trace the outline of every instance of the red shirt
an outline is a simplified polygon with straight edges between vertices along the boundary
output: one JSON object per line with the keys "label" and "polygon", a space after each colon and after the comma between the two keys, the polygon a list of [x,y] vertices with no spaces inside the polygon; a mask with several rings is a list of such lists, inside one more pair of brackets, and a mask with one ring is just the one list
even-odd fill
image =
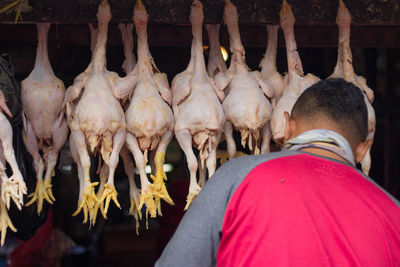
{"label": "red shirt", "polygon": [[235,191],[227,207],[222,226],[222,238],[217,254],[217,266],[379,266],[400,266],[400,217],[399,208],[391,198],[350,166],[306,154],[277,158],[260,164],[251,171]]}

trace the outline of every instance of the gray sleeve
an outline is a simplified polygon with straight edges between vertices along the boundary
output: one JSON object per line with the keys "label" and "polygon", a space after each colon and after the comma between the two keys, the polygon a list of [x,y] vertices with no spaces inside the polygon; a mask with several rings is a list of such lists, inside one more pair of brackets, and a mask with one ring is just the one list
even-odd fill
{"label": "gray sleeve", "polygon": [[220,233],[222,226],[223,219],[228,202],[236,189],[251,170],[259,164],[269,159],[285,156],[292,153],[270,153],[270,154],[259,156],[251,156],[233,159],[221,166],[206,184],[188,210],[184,216],[172,238],[164,250],[161,256],[156,263],[155,267],[168,266],[203,266],[205,267],[216,266],[216,255],[220,240]]}
{"label": "gray sleeve", "polygon": [[201,266],[208,267],[216,265],[215,255],[219,244],[219,232],[221,228],[223,217],[228,199],[228,193],[233,184],[234,179],[230,179],[235,174],[233,169],[229,168],[230,164],[226,163],[220,168],[206,184],[189,208],[184,216],[172,238],[164,250],[161,256],[154,266],[158,267],[165,266]]}

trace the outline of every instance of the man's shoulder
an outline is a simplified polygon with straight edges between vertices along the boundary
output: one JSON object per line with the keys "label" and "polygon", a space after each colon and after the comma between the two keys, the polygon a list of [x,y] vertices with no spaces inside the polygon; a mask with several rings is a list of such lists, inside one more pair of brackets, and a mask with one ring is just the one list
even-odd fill
{"label": "man's shoulder", "polygon": [[301,152],[295,151],[280,151],[259,155],[252,155],[240,157],[235,158],[222,165],[216,172],[214,176],[206,183],[206,188],[209,187],[218,188],[219,191],[226,190],[230,188],[231,195],[253,169],[262,164],[277,159],[301,154]]}
{"label": "man's shoulder", "polygon": [[256,167],[261,164],[275,159],[297,155],[301,154],[301,152],[295,151],[280,151],[276,152],[271,152],[266,154],[258,155],[252,155],[234,158],[221,166],[220,169],[225,171],[226,170],[236,171],[237,170],[244,170],[248,172],[249,172]]}

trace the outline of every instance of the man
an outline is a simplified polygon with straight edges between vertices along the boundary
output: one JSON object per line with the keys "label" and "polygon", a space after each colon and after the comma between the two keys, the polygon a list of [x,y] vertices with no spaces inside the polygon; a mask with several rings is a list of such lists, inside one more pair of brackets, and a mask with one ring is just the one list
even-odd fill
{"label": "man", "polygon": [[348,266],[400,266],[400,203],[355,168],[355,163],[360,161],[371,144],[364,141],[367,135],[367,110],[360,89],[342,79],[328,79],[313,85],[302,94],[293,108],[291,117],[286,112],[285,151],[281,152],[235,159],[223,165],[205,186],[182,220],[176,232],[155,266]]}

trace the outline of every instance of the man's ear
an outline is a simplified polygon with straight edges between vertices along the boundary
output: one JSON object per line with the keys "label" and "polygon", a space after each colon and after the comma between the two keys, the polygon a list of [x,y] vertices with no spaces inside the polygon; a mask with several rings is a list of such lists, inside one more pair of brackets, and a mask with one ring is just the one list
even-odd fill
{"label": "man's ear", "polygon": [[355,153],[355,159],[356,163],[362,162],[361,161],[364,157],[369,148],[372,146],[373,140],[374,139],[370,139],[360,143],[356,148]]}
{"label": "man's ear", "polygon": [[289,113],[285,111],[284,113],[285,121],[286,121],[285,128],[285,134],[284,139],[285,141],[290,139],[294,132],[296,128],[296,124],[295,123],[290,117]]}

